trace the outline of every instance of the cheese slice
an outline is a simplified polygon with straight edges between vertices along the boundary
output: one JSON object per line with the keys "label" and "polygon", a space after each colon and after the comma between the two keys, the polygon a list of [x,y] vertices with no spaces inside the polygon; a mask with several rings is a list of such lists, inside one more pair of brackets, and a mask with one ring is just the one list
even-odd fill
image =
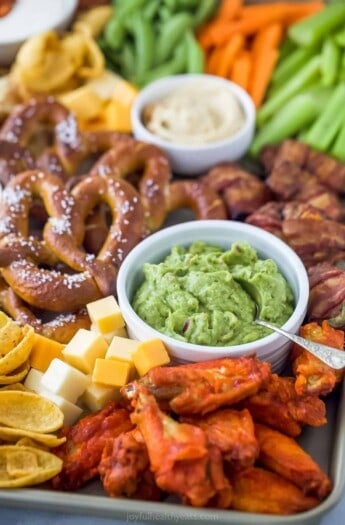
{"label": "cheese slice", "polygon": [[118,387],[105,386],[91,382],[81,397],[80,402],[86,406],[90,410],[94,412],[102,409],[108,402],[121,399],[120,391]]}
{"label": "cheese slice", "polygon": [[132,353],[133,362],[140,376],[144,375],[152,368],[165,365],[170,362],[170,358],[163,342],[159,338],[156,338],[141,342]]}
{"label": "cheese slice", "polygon": [[102,334],[111,332],[119,329],[125,326],[125,322],[117,302],[114,296],[110,295],[101,299],[91,302],[86,305],[89,317],[92,322]]}
{"label": "cheese slice", "polygon": [[128,383],[130,377],[131,371],[131,363],[114,359],[108,359],[98,358],[96,360],[92,375],[92,382],[105,386],[121,387]]}
{"label": "cheese slice", "polygon": [[81,396],[88,386],[90,379],[80,371],[74,367],[58,358],[54,358],[51,362],[48,368],[41,379],[41,385],[45,388],[53,393],[63,397],[72,403],[76,403],[77,399]]}
{"label": "cheese slice", "polygon": [[108,345],[102,335],[93,331],[81,328],[75,334],[62,351],[63,357],[65,361],[85,374],[90,374],[93,368],[95,361],[98,357],[104,357],[108,347]]}
{"label": "cheese slice", "polygon": [[57,358],[63,359],[62,352],[65,346],[64,344],[55,341],[37,333],[35,333],[34,341],[32,349],[29,358],[29,362],[31,367],[42,372],[46,371],[52,359]]}

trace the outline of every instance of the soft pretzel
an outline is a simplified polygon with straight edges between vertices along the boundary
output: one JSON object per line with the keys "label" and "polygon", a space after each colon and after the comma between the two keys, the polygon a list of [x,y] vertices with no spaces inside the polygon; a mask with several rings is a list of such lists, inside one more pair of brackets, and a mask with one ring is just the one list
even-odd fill
{"label": "soft pretzel", "polygon": [[229,218],[234,219],[240,219],[252,213],[259,207],[269,200],[271,194],[269,189],[262,180],[233,163],[223,163],[213,168],[202,178],[203,182],[209,186],[221,196],[226,205]]}
{"label": "soft pretzel", "polygon": [[[43,98],[34,98],[24,104],[16,106],[4,123],[0,131],[0,139],[15,143],[24,146],[28,145],[39,124],[48,124],[53,127],[54,137],[54,150],[49,152],[56,164],[60,165],[61,170],[71,173],[79,163],[85,153],[84,146],[76,119],[70,111],[53,97],[47,97]],[[47,159],[44,159],[42,166],[46,165]]]}
{"label": "soft pretzel", "polygon": [[34,169],[36,166],[35,160],[28,149],[12,142],[0,139],[0,183],[5,186],[9,180],[15,175],[23,171],[30,169]]}
{"label": "soft pretzel", "polygon": [[182,208],[190,208],[194,213],[198,220],[205,219],[226,219],[227,215],[225,206],[223,202],[216,192],[211,188],[207,186],[200,180],[180,180],[171,183],[169,189],[168,212]]}
{"label": "soft pretzel", "polygon": [[[26,302],[38,308],[59,312],[79,310],[87,303],[114,292],[118,266],[126,254],[142,237],[142,229],[144,214],[139,197],[135,189],[125,181],[112,178],[87,177],[73,190],[73,194],[67,192],[59,178],[51,174],[37,170],[22,173],[12,179],[3,192],[3,205],[0,211],[0,264],[2,276],[15,293]],[[97,256],[85,252],[81,247],[85,231],[84,221],[95,205],[103,201],[109,205],[113,217],[113,221],[103,247]],[[35,194],[40,196],[50,217],[43,229],[43,242],[38,241],[29,235],[29,214],[30,204]],[[63,265],[52,264],[60,261]]]}
{"label": "soft pretzel", "polygon": [[36,332],[61,343],[68,343],[77,331],[81,328],[90,329],[90,320],[88,315],[86,309],[75,312],[60,313],[51,320],[44,321],[35,315],[25,303],[17,296],[13,290],[4,285],[0,292],[0,307],[17,322],[20,326],[28,325],[32,326]]}
{"label": "soft pretzel", "polygon": [[124,178],[134,174],[142,169],[142,175],[138,183],[138,188],[145,211],[145,222],[149,231],[155,231],[162,225],[165,219],[167,211],[167,200],[169,188],[169,183],[172,177],[170,165],[166,156],[161,150],[154,146],[134,139],[129,139],[124,141],[120,141],[100,158],[92,168],[90,173],[94,175],[96,174],[104,177],[109,175]]}

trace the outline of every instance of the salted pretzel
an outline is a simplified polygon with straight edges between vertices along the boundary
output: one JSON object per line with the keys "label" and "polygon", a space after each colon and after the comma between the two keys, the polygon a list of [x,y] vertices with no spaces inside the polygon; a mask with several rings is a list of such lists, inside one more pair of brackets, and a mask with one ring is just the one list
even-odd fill
{"label": "salted pretzel", "polygon": [[[0,214],[0,265],[2,277],[15,293],[26,302],[35,307],[57,312],[78,310],[87,303],[114,292],[118,266],[127,252],[142,238],[142,226],[144,222],[144,212],[138,195],[135,189],[125,181],[112,178],[87,177],[70,193],[65,189],[61,180],[54,175],[37,170],[22,173],[12,179],[3,192]],[[103,247],[98,255],[86,253],[81,247],[85,230],[84,220],[96,204],[101,201],[107,202],[111,210],[113,221]],[[49,217],[43,229],[43,238],[42,243],[29,235],[29,211],[33,196],[41,196]]]}
{"label": "salted pretzel", "polygon": [[68,343],[75,334],[81,328],[90,329],[90,320],[85,308],[76,312],[64,312],[57,315],[52,319],[47,320],[43,320],[36,315],[12,289],[5,285],[0,290],[0,307],[20,325],[23,326],[28,324],[34,328],[36,332],[56,341],[64,344]]}
{"label": "salted pretzel", "polygon": [[269,189],[262,180],[242,168],[238,165],[233,163],[223,163],[211,169],[206,175],[202,177],[202,181],[219,194],[225,203],[229,218],[234,219],[240,219],[255,211],[259,207],[269,200],[271,194]]}
{"label": "salted pretzel", "polygon": [[[158,148],[152,145],[133,139],[128,139],[124,141],[120,141],[100,158],[91,169],[90,174],[104,177],[109,176],[116,176],[122,178],[129,178],[138,189],[145,211],[145,223],[149,231],[155,231],[162,225],[165,219],[167,211],[167,200],[169,188],[169,183],[172,176],[170,165],[166,155]],[[137,174],[142,171],[138,183],[130,176]]]}
{"label": "salted pretzel", "polygon": [[207,219],[226,219],[227,215],[225,206],[222,200],[215,191],[204,184],[199,180],[180,180],[171,182],[169,189],[168,212],[183,208],[190,208],[194,213],[198,220]]}
{"label": "salted pretzel", "polygon": [[3,124],[0,130],[0,139],[21,145],[27,147],[30,141],[40,124],[47,124],[53,128],[54,140],[53,148],[48,148],[48,152],[44,153],[41,161],[41,165],[46,167],[49,163],[53,168],[55,166],[54,172],[68,173],[72,173],[85,154],[85,150],[81,134],[75,117],[66,107],[61,104],[53,97],[46,97],[42,98],[33,98],[26,103],[16,106]]}
{"label": "salted pretzel", "polygon": [[35,160],[29,150],[18,144],[4,140],[0,140],[0,184],[5,185],[15,175],[23,171],[30,169],[34,169],[36,166]]}

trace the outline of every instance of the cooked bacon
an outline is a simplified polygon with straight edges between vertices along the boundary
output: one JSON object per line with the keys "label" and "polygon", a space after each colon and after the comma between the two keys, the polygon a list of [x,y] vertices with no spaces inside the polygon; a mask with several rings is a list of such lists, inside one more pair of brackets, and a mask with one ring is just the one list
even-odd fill
{"label": "cooked bacon", "polygon": [[316,220],[313,218],[305,218],[301,219],[290,219],[283,221],[282,226],[283,234],[290,246],[303,258],[304,255],[316,252],[327,252],[345,250],[345,225],[327,219],[321,220]]}
{"label": "cooked bacon", "polygon": [[308,314],[308,320],[321,320],[337,316],[340,312],[345,301],[345,270],[339,267],[332,265],[327,262],[324,262],[308,268],[308,272],[310,287]]}
{"label": "cooked bacon", "polygon": [[328,155],[319,151],[315,151],[310,148],[306,164],[306,169],[315,174],[318,180],[326,186],[339,193],[345,193],[345,164],[340,162]]}
{"label": "cooked bacon", "polygon": [[239,219],[244,217],[253,212],[271,198],[271,193],[267,185],[258,177],[250,173],[234,163],[224,163],[213,168],[201,179],[216,191],[223,199],[226,205],[228,212],[228,217],[234,219]]}

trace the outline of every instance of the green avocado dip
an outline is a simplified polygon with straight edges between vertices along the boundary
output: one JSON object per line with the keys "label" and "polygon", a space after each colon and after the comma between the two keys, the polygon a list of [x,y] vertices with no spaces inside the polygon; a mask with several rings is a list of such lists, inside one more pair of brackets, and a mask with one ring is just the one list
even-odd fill
{"label": "green avocado dip", "polygon": [[281,327],[290,316],[294,308],[294,299],[292,290],[272,259],[260,260],[255,250],[246,242],[233,243],[228,251],[200,242],[195,242],[188,248],[174,246],[171,252],[164,261],[158,264],[144,263],[143,270],[145,278],[134,297],[133,307],[137,314],[147,323],[158,331],[178,340],[201,345],[216,346],[224,346],[251,342],[268,335],[271,331],[253,323],[256,312],[256,302],[259,306],[260,317]]}

